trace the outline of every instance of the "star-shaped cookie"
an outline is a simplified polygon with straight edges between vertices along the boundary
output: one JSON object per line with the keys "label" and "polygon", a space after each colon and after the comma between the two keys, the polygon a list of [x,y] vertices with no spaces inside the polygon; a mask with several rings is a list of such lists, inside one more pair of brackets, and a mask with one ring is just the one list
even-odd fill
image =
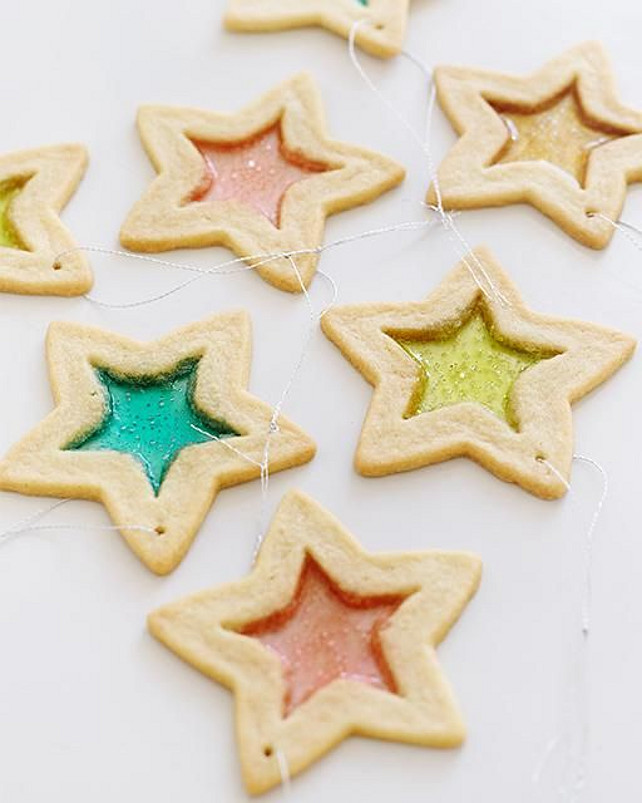
{"label": "star-shaped cookie", "polygon": [[[392,160],[362,148],[335,142],[327,138],[319,94],[311,78],[302,73],[269,92],[263,98],[234,115],[183,108],[151,106],[141,108],[137,121],[142,141],[159,175],[131,211],[121,230],[121,244],[135,251],[162,251],[181,247],[226,246],[253,265],[265,280],[284,290],[299,292],[312,281],[319,255],[310,251],[322,244],[325,218],[330,214],[368,202],[402,181],[405,171]],[[300,251],[309,251],[295,256],[299,276],[288,258],[269,256]]]}
{"label": "star-shaped cookie", "polygon": [[251,340],[249,317],[243,312],[230,312],[178,329],[162,339],[144,344],[98,329],[70,323],[52,323],[47,338],[47,353],[56,408],[13,448],[0,465],[0,488],[30,494],[101,500],[131,548],[147,567],[160,575],[169,572],[182,560],[219,489],[259,477],[269,431],[269,470],[273,472],[305,463],[314,456],[315,446],[308,436],[282,416],[271,428],[272,408],[246,391],[249,376]]}
{"label": "star-shaped cookie", "polygon": [[297,774],[351,733],[435,747],[457,747],[466,733],[450,689],[437,664],[435,650],[474,593],[480,580],[481,562],[471,554],[440,551],[373,555],[365,552],[335,518],[306,495],[292,491],[283,498],[251,574],[242,580],[194,595],[153,612],[148,619],[150,631],[184,660],[235,691],[237,735],[244,782],[251,793],[261,793],[281,782],[280,759],[284,760],[291,775]]}
{"label": "star-shaped cookie", "polygon": [[225,25],[229,30],[245,32],[267,32],[319,25],[347,39],[352,27],[357,21],[363,21],[356,31],[355,41],[365,51],[377,57],[387,58],[398,54],[402,50],[408,12],[408,0],[231,0],[225,18]]}
{"label": "star-shaped cookie", "polygon": [[[606,247],[615,230],[609,219],[616,221],[621,213],[628,183],[642,180],[642,113],[625,107],[618,101],[609,65],[601,45],[591,42],[575,47],[528,77],[519,77],[460,67],[438,67],[434,74],[439,101],[460,137],[438,168],[438,181],[444,207],[454,209],[496,206],[525,202],[532,204],[578,241],[593,248]],[[437,195],[433,185],[428,192],[429,203],[436,203]]]}
{"label": "star-shaped cookie", "polygon": [[460,456],[470,457],[501,478],[544,498],[556,498],[566,493],[573,452],[571,405],[615,372],[634,353],[634,338],[596,325],[540,315],[526,308],[516,289],[486,248],[478,248],[457,266],[424,302],[378,303],[334,308],[321,319],[324,332],[374,387],[372,401],[364,423],[356,455],[356,469],[364,475],[375,476],[413,469]]}
{"label": "star-shaped cookie", "polygon": [[83,146],[74,144],[43,147],[0,156],[0,291],[27,294],[44,294],[68,296],[83,294],[92,286],[92,275],[85,256],[79,251],[73,251],[76,244],[58,216],[80,182],[87,164],[87,152]]}

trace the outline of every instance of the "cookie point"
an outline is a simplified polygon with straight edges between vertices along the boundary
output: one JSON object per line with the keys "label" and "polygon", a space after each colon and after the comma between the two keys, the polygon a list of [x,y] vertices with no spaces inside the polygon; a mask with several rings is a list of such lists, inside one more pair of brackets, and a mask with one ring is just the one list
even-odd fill
{"label": "cookie point", "polygon": [[569,471],[554,470],[551,463],[543,452],[538,452],[533,458],[541,472],[536,479],[537,487],[531,489],[534,494],[544,499],[558,499],[564,496],[570,489],[570,480],[568,475]]}
{"label": "cookie point", "polygon": [[606,51],[602,43],[598,40],[592,39],[588,39],[577,45],[575,49],[580,52],[584,52],[590,55],[598,55],[602,58],[606,57]]}
{"label": "cookie point", "polygon": [[467,740],[467,730],[463,721],[459,721],[456,725],[454,725],[451,732],[444,741],[444,747],[459,747]]}
{"label": "cookie point", "polygon": [[56,150],[58,152],[66,154],[80,163],[83,170],[87,165],[89,161],[89,152],[86,146],[81,143],[68,143],[68,144],[57,146],[53,146]]}
{"label": "cookie point", "polygon": [[359,448],[355,456],[354,463],[355,470],[362,476],[380,476],[385,473],[381,466],[381,461],[377,459],[377,455],[368,453],[365,449]]}
{"label": "cookie point", "polygon": [[155,610],[149,613],[146,618],[146,625],[148,633],[159,642],[171,649],[172,630],[175,623],[175,618],[171,610],[171,606],[167,606]]}
{"label": "cookie point", "polygon": [[459,554],[460,558],[471,571],[473,575],[477,585],[478,585],[482,575],[483,569],[483,559],[478,555],[471,552],[461,552]]}
{"label": "cookie point", "polygon": [[279,510],[295,507],[300,507],[316,503],[309,495],[297,488],[291,488],[283,496],[279,504]]}
{"label": "cookie point", "polygon": [[154,562],[143,561],[149,570],[153,573],[158,576],[165,576],[169,574],[175,567],[176,563]]}

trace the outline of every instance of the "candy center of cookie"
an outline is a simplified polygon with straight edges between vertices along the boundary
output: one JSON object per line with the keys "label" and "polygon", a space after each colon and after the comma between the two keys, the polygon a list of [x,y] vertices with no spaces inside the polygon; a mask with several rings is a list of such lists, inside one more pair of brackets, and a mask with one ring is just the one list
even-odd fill
{"label": "candy center of cookie", "polygon": [[180,452],[188,446],[240,434],[224,422],[212,419],[196,407],[194,389],[198,361],[190,360],[181,364],[169,375],[130,378],[114,374],[104,369],[97,369],[96,374],[104,394],[105,416],[96,429],[65,448],[86,451],[115,451],[131,455],[141,464],[156,495],[168,470]]}
{"label": "candy center of cookie", "polygon": [[507,141],[495,163],[504,163],[522,161],[545,160],[555,165],[571,175],[583,186],[585,182],[590,155],[597,148],[628,133],[591,121],[583,110],[574,87],[569,89],[540,107],[532,110],[495,104],[491,104],[505,122],[508,132]]}
{"label": "candy center of cookie", "polygon": [[276,227],[280,226],[282,204],[286,192],[293,184],[329,169],[327,166],[308,160],[303,156],[287,149],[282,138],[280,124],[277,124],[251,138],[239,143],[222,143],[199,141],[194,142],[205,162],[205,173],[202,183],[193,194],[191,200],[199,202],[218,201],[234,201],[250,207],[265,217]]}
{"label": "candy center of cookie", "polygon": [[394,339],[416,362],[420,370],[419,382],[407,415],[411,417],[463,402],[472,402],[482,405],[516,429],[517,422],[511,408],[511,390],[518,376],[532,365],[554,354],[515,348],[497,338],[492,328],[488,326],[481,311],[476,310],[455,332],[445,336],[441,333],[432,338],[412,339],[393,335]]}
{"label": "candy center of cookie", "polygon": [[16,196],[22,191],[25,181],[12,181],[0,182],[0,246],[22,250],[26,250],[13,224],[10,219],[10,208]]}
{"label": "candy center of cookie", "polygon": [[243,633],[257,638],[281,659],[285,683],[284,716],[288,715],[317,691],[338,679],[345,679],[363,683],[392,692],[396,692],[394,680],[385,660],[381,643],[381,632],[404,599],[400,596],[360,597],[341,589],[319,566],[314,560],[307,557],[294,598],[286,608],[244,628]]}

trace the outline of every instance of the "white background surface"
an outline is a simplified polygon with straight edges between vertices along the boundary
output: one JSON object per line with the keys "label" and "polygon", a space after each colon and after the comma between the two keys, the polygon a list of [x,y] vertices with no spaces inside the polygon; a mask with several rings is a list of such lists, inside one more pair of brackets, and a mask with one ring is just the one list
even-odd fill
{"label": "white background surface", "polygon": [[[562,502],[542,502],[464,460],[378,480],[357,477],[350,463],[371,390],[318,330],[284,412],[318,440],[319,454],[310,465],[273,476],[270,485],[270,514],[287,488],[299,486],[330,508],[369,549],[469,548],[484,557],[485,573],[480,591],[438,653],[454,687],[470,731],[463,749],[443,752],[359,739],[349,740],[293,782],[293,801],[494,801],[554,801],[563,773],[563,751],[556,753],[537,788],[530,781],[549,739],[570,725],[566,713],[578,635],[583,540],[601,489],[599,474],[587,465],[575,464],[571,493]],[[244,800],[234,739],[232,696],[158,645],[145,631],[145,614],[159,604],[247,573],[258,524],[260,489],[258,481],[222,492],[184,563],[165,580],[144,570],[117,534],[80,528],[110,523],[100,505],[73,501],[48,519],[70,528],[16,537],[0,549],[0,800],[7,803],[232,802]],[[221,31],[222,2],[22,1],[3,13],[2,152],[64,141],[81,141],[90,148],[91,168],[63,217],[81,243],[116,247],[119,224],[153,175],[134,130],[137,105],[152,101],[232,111],[303,67],[311,71],[321,86],[332,136],[381,150],[405,164],[410,175],[400,188],[367,207],[336,216],[327,225],[326,240],[394,222],[421,218],[425,179],[421,157],[410,139],[366,91],[349,64],[345,41],[319,29],[268,35],[232,35]],[[639,357],[575,409],[576,449],[606,466],[611,490],[596,533],[590,703],[591,745],[587,803],[636,800],[638,793],[642,607],[639,470],[641,387]],[[129,311],[102,310],[80,300],[0,296],[0,352],[3,368],[1,452],[52,408],[42,343],[52,319],[77,320],[147,340],[218,310],[242,306],[252,313],[255,341],[251,391],[275,403],[298,355],[308,315],[302,298],[281,293],[250,273],[224,278],[208,278],[166,301]],[[406,47],[430,64],[455,62],[523,73],[585,38],[600,38],[609,49],[623,100],[642,107],[639,4],[634,0],[540,0],[528,4],[506,0],[416,0],[412,8]],[[586,250],[529,207],[464,213],[458,220],[470,243],[489,243],[535,310],[599,322],[642,336],[642,255],[619,234],[603,253]],[[321,266],[339,285],[339,302],[414,299],[425,296],[456,261],[443,231],[403,233],[349,246],[324,255]],[[95,296],[118,303],[169,288],[184,275],[127,260],[95,257]],[[417,126],[423,121],[426,97],[421,75],[404,60],[381,63],[361,57],[375,79]],[[46,500],[0,495],[0,529],[48,505]],[[205,266],[230,256],[222,248],[182,253],[182,258]],[[437,111],[434,144],[440,156],[454,139],[449,126]],[[642,190],[631,189],[624,217],[642,223]],[[311,293],[319,305],[328,297],[320,280]],[[264,799],[282,800],[280,789]]]}

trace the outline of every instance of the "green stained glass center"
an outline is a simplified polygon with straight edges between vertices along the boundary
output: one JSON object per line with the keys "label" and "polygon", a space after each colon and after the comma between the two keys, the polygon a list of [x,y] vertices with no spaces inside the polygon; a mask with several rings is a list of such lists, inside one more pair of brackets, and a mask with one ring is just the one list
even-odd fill
{"label": "green stained glass center", "polygon": [[96,429],[65,448],[88,451],[115,451],[130,454],[141,464],[154,490],[157,495],[168,470],[180,452],[186,447],[216,439],[236,436],[240,434],[224,422],[212,419],[198,409],[194,400],[194,390],[198,361],[181,363],[171,375],[136,378],[117,376],[104,369],[95,370],[105,395],[105,416]]}
{"label": "green stained glass center", "polygon": [[493,331],[487,324],[481,312],[476,310],[455,333],[446,338],[416,340],[393,336],[397,343],[417,362],[421,370],[420,381],[407,417],[413,416],[463,402],[474,402],[482,405],[516,429],[517,423],[511,410],[510,398],[513,384],[521,373],[541,360],[555,355],[514,348],[494,337]]}
{"label": "green stained glass center", "polygon": [[0,246],[17,249],[25,250],[24,246],[9,217],[9,210],[12,203],[15,198],[22,190],[24,186],[24,181],[6,181],[0,183]]}

